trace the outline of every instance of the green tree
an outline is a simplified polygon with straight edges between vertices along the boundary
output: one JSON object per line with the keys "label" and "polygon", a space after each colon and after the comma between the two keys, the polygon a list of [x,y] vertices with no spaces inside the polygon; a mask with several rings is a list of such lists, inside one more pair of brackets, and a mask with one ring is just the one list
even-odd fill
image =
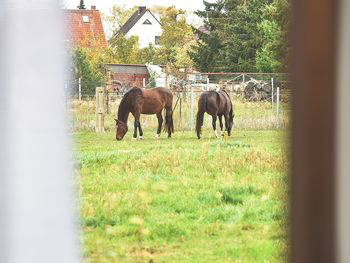
{"label": "green tree", "polygon": [[138,37],[134,36],[128,38],[123,35],[119,35],[119,36],[114,38],[110,41],[110,45],[113,59],[115,63],[136,64],[140,61],[138,56],[139,52]]}
{"label": "green tree", "polygon": [[[87,56],[85,51],[81,48],[75,48],[71,50],[71,54],[72,68],[73,76],[72,76],[75,86],[77,86],[77,82],[80,77],[83,83],[82,88],[83,86],[83,94],[87,94],[91,95],[95,93],[95,88],[99,85],[102,79],[102,75],[95,71],[94,70]],[[78,93],[76,87],[73,91],[74,94]]]}
{"label": "green tree", "polygon": [[194,64],[188,54],[191,47],[190,43],[195,43],[195,39],[191,27],[187,24],[185,15],[185,11],[176,9],[175,7],[170,7],[162,11],[161,23],[163,31],[162,35],[160,37],[160,47],[157,51],[159,57],[159,61],[167,65],[171,69],[177,69],[190,67]]}
{"label": "green tree", "polygon": [[194,28],[192,29],[198,39],[197,44],[192,46],[192,50],[189,51],[189,55],[197,69],[203,72],[216,71],[217,67],[222,64],[220,61],[221,60],[220,55],[218,51],[223,48],[222,31],[219,19],[224,22],[222,14],[223,14],[224,2],[222,1],[217,1],[216,3],[212,3],[204,1],[205,8],[203,12],[199,10],[194,13],[198,16],[204,20],[204,26],[211,32],[208,34]]}
{"label": "green tree", "polygon": [[193,47],[193,51],[190,54],[193,61],[198,69],[208,71],[251,71],[274,72],[282,71],[287,68],[287,59],[289,51],[289,47],[287,39],[287,34],[289,26],[289,14],[290,6],[288,0],[219,0],[213,3],[204,1],[205,10],[196,12],[198,16],[202,18],[206,27],[211,31],[207,34],[194,30],[198,36],[198,45]]}
{"label": "green tree", "polygon": [[277,72],[281,67],[281,63],[278,58],[278,47],[281,40],[281,31],[276,22],[264,19],[259,25],[260,32],[263,37],[263,44],[261,48],[257,51],[256,58],[256,67],[258,71],[263,72]]}
{"label": "green tree", "polygon": [[113,38],[116,33],[117,33],[121,26],[123,26],[125,23],[138,8],[139,7],[126,8],[125,6],[121,6],[113,5],[111,9],[110,10],[110,14],[108,15],[104,15],[102,16],[105,23],[107,23],[109,28],[111,28],[112,34],[111,38]]}
{"label": "green tree", "polygon": [[143,48],[139,50],[138,55],[138,63],[141,64],[161,64],[162,62],[158,55],[158,48],[153,45],[149,45],[148,47]]}
{"label": "green tree", "polygon": [[269,4],[265,5],[263,15],[263,19],[258,26],[259,32],[261,34],[263,41],[262,47],[257,51],[256,64],[258,71],[267,72],[287,72],[289,55],[290,49],[288,43],[288,32],[290,20],[290,4],[288,0],[276,0]]}

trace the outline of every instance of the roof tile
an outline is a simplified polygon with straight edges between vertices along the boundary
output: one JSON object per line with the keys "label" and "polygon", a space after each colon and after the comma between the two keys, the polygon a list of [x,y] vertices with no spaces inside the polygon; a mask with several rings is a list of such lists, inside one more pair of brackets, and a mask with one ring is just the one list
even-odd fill
{"label": "roof tile", "polygon": [[[108,44],[106,40],[102,22],[99,10],[94,9],[92,10],[84,10],[78,9],[74,10],[72,9],[64,9],[64,15],[67,25],[69,29],[68,36],[68,40],[72,46],[85,47],[89,47],[93,45],[97,41],[98,44],[102,46],[107,46]],[[85,23],[83,21],[83,16],[89,16],[89,22]]]}

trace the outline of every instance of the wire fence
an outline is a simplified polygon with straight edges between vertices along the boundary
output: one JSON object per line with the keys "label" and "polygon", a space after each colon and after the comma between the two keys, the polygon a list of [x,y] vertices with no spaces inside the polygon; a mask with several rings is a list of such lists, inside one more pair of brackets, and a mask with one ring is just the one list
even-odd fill
{"label": "wire fence", "polygon": [[[230,96],[233,104],[235,117],[234,120],[234,127],[240,129],[263,129],[286,128],[290,126],[290,109],[291,91],[289,87],[288,75],[284,74],[231,73],[215,74],[202,73],[193,75],[186,79],[179,79],[168,84],[174,95],[173,107],[175,107],[173,114],[175,130],[191,130],[194,128],[198,102],[199,97],[203,91],[225,89]],[[71,129],[74,131],[96,131],[96,93],[84,92],[84,88],[82,84],[81,92],[71,96],[67,102],[71,113],[72,118]],[[115,130],[115,119],[118,109],[120,101],[127,89],[120,92],[109,92],[109,83],[105,82],[100,84],[104,91],[104,131],[110,131]],[[155,115],[141,115],[141,127],[148,129],[156,129],[158,121]],[[206,115],[204,121],[204,128],[211,128],[211,117]],[[133,124],[133,118],[131,117],[128,124],[130,128]]]}

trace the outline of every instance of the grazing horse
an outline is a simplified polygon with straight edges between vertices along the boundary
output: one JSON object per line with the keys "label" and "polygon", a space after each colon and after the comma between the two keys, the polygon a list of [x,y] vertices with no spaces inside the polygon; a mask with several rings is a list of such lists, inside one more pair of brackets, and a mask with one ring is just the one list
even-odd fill
{"label": "grazing horse", "polygon": [[140,139],[142,139],[143,133],[140,123],[140,115],[145,114],[149,115],[156,114],[158,119],[158,128],[156,137],[160,136],[162,126],[163,122],[162,111],[165,107],[166,112],[165,119],[165,128],[168,133],[168,139],[174,131],[172,115],[172,109],[173,95],[169,89],[163,88],[143,89],[134,87],[124,95],[119,106],[116,122],[116,139],[121,140],[128,130],[127,122],[130,111],[135,118],[134,125],[134,131],[133,138],[137,139],[137,128],[139,132]]}
{"label": "grazing horse", "polygon": [[233,112],[233,108],[231,100],[228,94],[225,90],[217,91],[211,91],[203,92],[200,97],[198,103],[198,109],[196,123],[196,131],[198,139],[200,139],[201,132],[201,128],[203,125],[204,113],[206,112],[212,116],[212,124],[216,137],[218,136],[216,129],[216,121],[218,116],[219,119],[221,131],[223,131],[222,115],[225,119],[225,127],[230,137],[233,124],[233,119],[234,115]]}

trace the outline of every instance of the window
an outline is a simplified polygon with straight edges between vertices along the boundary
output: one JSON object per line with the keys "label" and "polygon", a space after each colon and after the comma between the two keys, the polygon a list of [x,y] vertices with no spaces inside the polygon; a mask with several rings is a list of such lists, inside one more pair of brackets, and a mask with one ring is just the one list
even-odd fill
{"label": "window", "polygon": [[143,23],[143,24],[148,25],[152,25],[152,24],[147,18]]}
{"label": "window", "polygon": [[82,16],[82,19],[84,23],[89,23],[90,22],[89,17],[90,16]]}
{"label": "window", "polygon": [[155,45],[159,45],[160,43],[160,36],[155,36]]}

